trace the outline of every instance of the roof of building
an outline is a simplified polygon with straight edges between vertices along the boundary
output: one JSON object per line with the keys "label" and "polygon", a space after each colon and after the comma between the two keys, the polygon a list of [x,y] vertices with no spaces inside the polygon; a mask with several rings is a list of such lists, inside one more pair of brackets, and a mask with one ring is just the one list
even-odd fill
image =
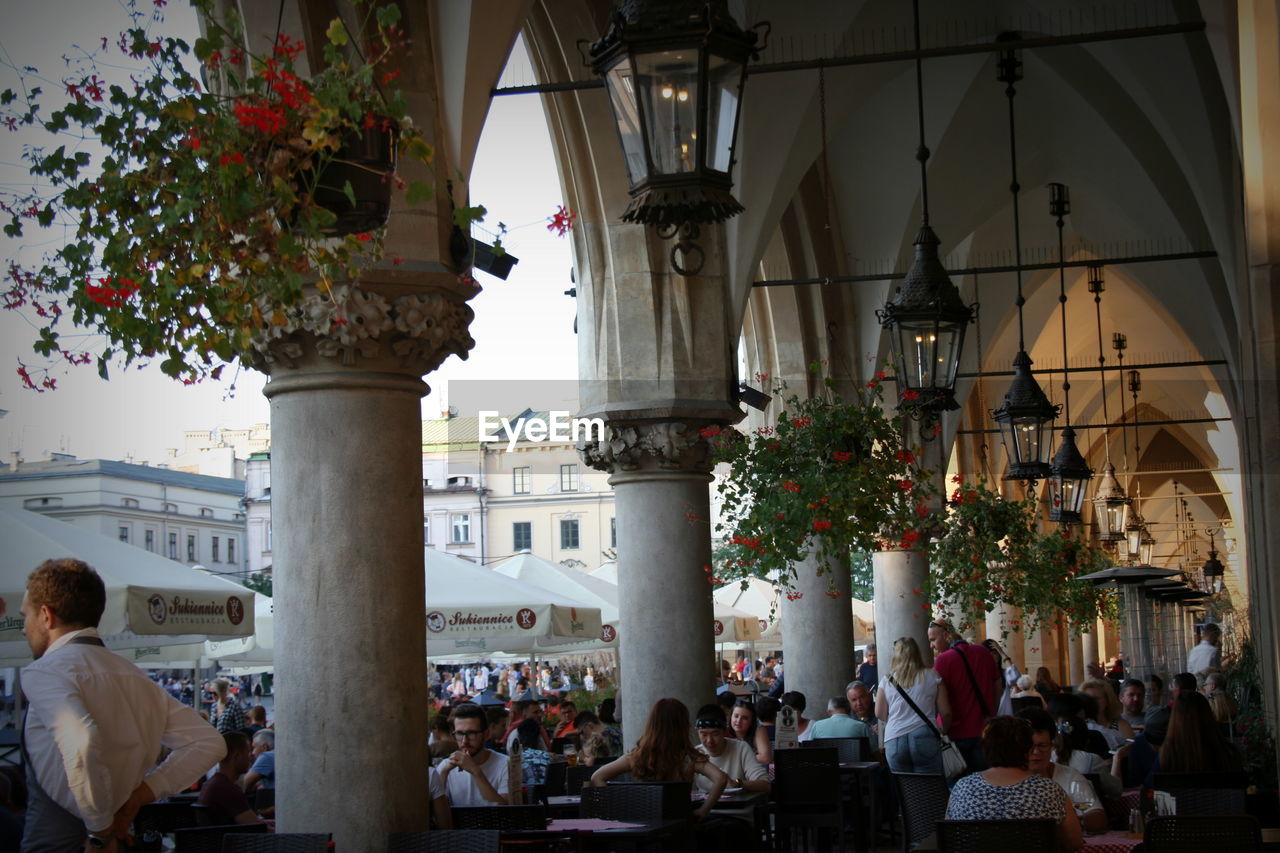
{"label": "roof of building", "polygon": [[10,481],[55,479],[91,475],[103,475],[144,482],[151,482],[192,489],[238,496],[243,495],[245,482],[240,479],[217,477],[109,460],[56,459],[50,461],[22,462],[16,471],[12,470],[0,472],[0,480]]}

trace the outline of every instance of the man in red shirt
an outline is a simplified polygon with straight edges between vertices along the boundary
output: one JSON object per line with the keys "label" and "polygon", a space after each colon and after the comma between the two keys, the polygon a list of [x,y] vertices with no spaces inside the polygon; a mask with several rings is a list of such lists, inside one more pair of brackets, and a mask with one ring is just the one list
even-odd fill
{"label": "man in red shirt", "polygon": [[971,644],[960,638],[951,626],[943,622],[931,622],[928,629],[928,638],[935,657],[934,668],[942,678],[951,703],[952,719],[949,735],[973,772],[986,769],[987,765],[980,746],[980,738],[987,718],[994,715],[996,707],[996,687],[1001,675],[991,654],[984,646]]}

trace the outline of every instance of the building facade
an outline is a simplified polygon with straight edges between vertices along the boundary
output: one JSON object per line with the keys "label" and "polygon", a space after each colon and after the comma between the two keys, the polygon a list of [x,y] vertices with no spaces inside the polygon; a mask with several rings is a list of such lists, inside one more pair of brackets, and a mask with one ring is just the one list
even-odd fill
{"label": "building facade", "polygon": [[82,460],[57,453],[56,457],[45,461],[11,463],[0,475],[0,502],[53,517],[149,551],[238,580],[246,574],[245,515],[241,502],[244,491],[243,480],[209,476],[108,460]]}

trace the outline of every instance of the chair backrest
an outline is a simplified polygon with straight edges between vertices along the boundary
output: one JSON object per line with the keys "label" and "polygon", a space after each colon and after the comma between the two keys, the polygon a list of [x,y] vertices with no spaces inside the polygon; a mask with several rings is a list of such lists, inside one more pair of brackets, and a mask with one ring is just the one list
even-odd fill
{"label": "chair backrest", "polygon": [[229,833],[223,836],[221,853],[327,853],[331,838],[331,833],[299,833],[251,834]]}
{"label": "chair backrest", "polygon": [[253,804],[255,811],[261,812],[274,806],[275,802],[275,789],[259,787],[252,793]]}
{"label": "chair backrest", "polygon": [[809,741],[801,742],[801,746],[805,748],[837,748],[839,762],[843,763],[858,762],[864,761],[870,753],[869,738],[865,737],[854,737],[852,738],[815,738]]}
{"label": "chair backrest", "polygon": [[1246,790],[1242,788],[1178,788],[1167,791],[1176,799],[1176,811],[1178,815],[1241,815],[1247,813],[1246,800]]}
{"label": "chair backrest", "polygon": [[584,784],[598,768],[584,765],[576,765],[571,767],[567,767],[565,771],[565,794],[570,795],[575,795],[580,793]]}
{"label": "chair backrest", "polygon": [[841,791],[837,749],[833,747],[779,749],[774,751],[775,779],[773,791],[775,800],[780,807],[795,805],[815,806],[828,805],[838,806],[841,801]]}
{"label": "chair backrest", "polygon": [[1153,787],[1157,790],[1173,792],[1185,788],[1235,788],[1244,789],[1248,787],[1248,775],[1244,772],[1158,772],[1153,775]]}
{"label": "chair backrest", "polygon": [[1022,710],[1029,708],[1034,708],[1043,709],[1045,706],[1043,700],[1037,697],[1016,697],[1011,699],[1011,707],[1015,715]]}
{"label": "chair backrest", "polygon": [[519,830],[545,829],[547,824],[547,808],[541,804],[525,805],[457,807],[452,808],[453,823],[457,829]]}
{"label": "chair backrest", "polygon": [[175,844],[174,853],[221,853],[223,836],[232,833],[266,833],[269,827],[265,822],[260,824],[236,824],[212,826],[202,826],[174,829],[173,834]]}
{"label": "chair backrest", "polygon": [[1058,849],[1057,832],[1057,822],[1051,819],[1029,820],[940,820],[936,825],[939,853],[1025,853],[1029,851],[1050,851]]}
{"label": "chair backrest", "polygon": [[1159,816],[1149,819],[1145,826],[1143,846],[1145,853],[1203,853],[1207,850],[1229,850],[1233,853],[1254,853],[1263,849],[1260,825],[1255,817],[1247,815],[1208,815],[1189,816],[1180,814],[1175,816]]}
{"label": "chair backrest", "polygon": [[609,782],[607,787],[647,787],[659,789],[660,795],[660,819],[685,819],[692,815],[692,784],[688,782],[646,782],[613,780]]}
{"label": "chair backrest", "polygon": [[905,773],[892,773],[893,781],[902,813],[904,840],[907,849],[932,835],[936,830],[936,823],[944,819],[949,796],[949,791],[944,777],[939,774]]}
{"label": "chair backrest", "polygon": [[398,832],[389,834],[387,853],[499,853],[501,844],[501,832],[497,830],[438,830],[429,832]]}
{"label": "chair backrest", "polygon": [[[648,824],[661,822],[664,818],[664,789],[658,785],[617,785],[612,784],[602,787],[586,787],[581,791],[580,817],[623,821]],[[685,795],[687,800],[689,794],[686,784]]]}
{"label": "chair backrest", "polygon": [[546,770],[546,775],[542,786],[544,796],[562,796],[566,794],[567,763],[555,761],[548,764]]}
{"label": "chair backrest", "polygon": [[197,811],[189,800],[184,802],[155,802],[143,805],[134,819],[133,832],[139,838],[144,837],[149,832],[165,834],[178,829],[198,826]]}

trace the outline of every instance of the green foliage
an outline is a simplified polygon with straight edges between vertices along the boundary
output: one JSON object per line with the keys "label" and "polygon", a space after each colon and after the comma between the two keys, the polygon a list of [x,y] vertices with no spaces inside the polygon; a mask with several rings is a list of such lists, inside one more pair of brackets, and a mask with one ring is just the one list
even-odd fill
{"label": "green foliage", "polygon": [[[163,371],[188,383],[216,375],[224,362],[251,354],[254,337],[281,325],[311,283],[328,292],[335,280],[353,280],[383,257],[383,230],[335,239],[326,233],[336,216],[315,201],[327,165],[343,161],[343,146],[366,131],[396,133],[401,158],[430,163],[433,151],[411,119],[395,80],[407,43],[395,6],[364,3],[365,20],[355,39],[338,18],[328,26],[324,68],[304,79],[294,72],[303,45],[280,35],[267,56],[249,54],[238,17],[218,18],[212,0],[196,0],[206,34],[191,46],[179,38],[152,36],[147,14],[130,5],[130,27],[113,46],[108,39],[69,68],[64,101],[29,84],[34,68],[23,73],[24,90],[0,94],[0,119],[12,127],[43,128],[59,145],[27,148],[23,156],[41,191],[3,197],[7,235],[54,245],[34,268],[11,266],[2,304],[32,313],[40,354],[86,364],[91,356],[64,347],[61,334],[68,319],[108,339],[98,370],[105,375],[107,359],[119,355],[126,363],[159,357]],[[107,85],[98,70],[129,63],[131,85]],[[430,188],[416,182],[411,203],[430,198]],[[350,199],[350,187],[332,187]]]}
{"label": "green foliage", "polygon": [[772,578],[786,587],[794,577],[794,565],[816,548],[827,571],[830,558],[848,559],[850,549],[867,553],[885,547],[917,548],[923,546],[921,527],[929,519],[931,502],[936,496],[929,472],[918,465],[918,453],[904,443],[905,425],[900,416],[888,414],[882,404],[883,390],[878,377],[848,400],[839,396],[831,379],[819,395],[803,400],[791,395],[775,426],[762,428],[749,437],[711,427],[703,435],[717,439],[716,461],[729,464],[730,473],[718,486],[725,519],[717,528],[725,538],[723,561],[713,583],[751,576]]}
{"label": "green foliage", "polygon": [[270,597],[272,596],[272,575],[260,572],[247,576],[240,581],[244,586],[254,591]]}
{"label": "green foliage", "polygon": [[1239,745],[1251,783],[1265,789],[1274,789],[1277,784],[1277,760],[1275,739],[1267,717],[1258,651],[1251,639],[1243,643],[1238,656],[1223,670],[1228,680],[1228,689],[1238,706],[1233,728],[1233,737]]}

